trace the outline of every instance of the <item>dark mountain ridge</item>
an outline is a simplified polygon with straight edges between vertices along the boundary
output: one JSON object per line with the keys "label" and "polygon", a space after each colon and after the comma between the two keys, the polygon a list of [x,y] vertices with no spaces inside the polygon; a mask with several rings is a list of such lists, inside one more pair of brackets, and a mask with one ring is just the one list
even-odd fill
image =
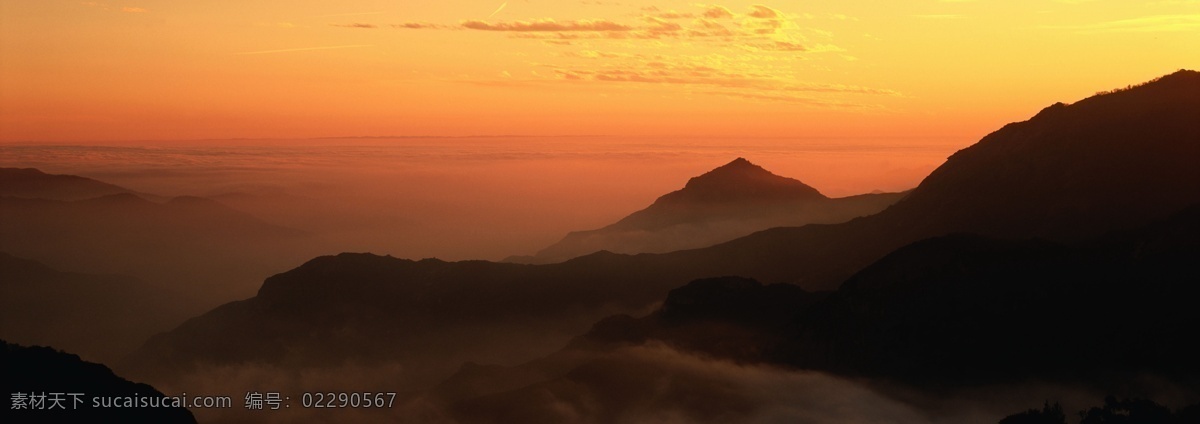
{"label": "dark mountain ridge", "polygon": [[1059,103],[1043,110],[1028,121],[1009,124],[969,148],[956,152],[890,213],[914,221],[923,215],[948,231],[965,231],[1010,237],[1039,236],[1057,238],[1087,237],[1100,231],[1134,227],[1193,204],[1200,191],[1200,167],[1192,166],[1200,156],[1200,108],[1200,72],[1180,71],[1132,88],[1090,97],[1070,105]]}

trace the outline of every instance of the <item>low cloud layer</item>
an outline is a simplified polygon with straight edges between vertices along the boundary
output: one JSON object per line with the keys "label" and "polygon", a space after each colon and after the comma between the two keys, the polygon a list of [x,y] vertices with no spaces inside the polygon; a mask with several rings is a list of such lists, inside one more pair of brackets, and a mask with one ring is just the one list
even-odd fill
{"label": "low cloud layer", "polygon": [[739,364],[697,357],[656,344],[596,354],[593,358],[556,378],[514,390],[489,394],[453,404],[449,412],[434,413],[438,401],[413,402],[424,406],[425,416],[451,416],[459,423],[528,422],[716,423],[888,423],[943,424],[969,422],[994,422],[1007,415],[1039,405],[1048,398],[1063,402],[1069,408],[1093,402],[1097,395],[1065,387],[1038,384],[974,389],[948,395],[933,395],[818,372]]}

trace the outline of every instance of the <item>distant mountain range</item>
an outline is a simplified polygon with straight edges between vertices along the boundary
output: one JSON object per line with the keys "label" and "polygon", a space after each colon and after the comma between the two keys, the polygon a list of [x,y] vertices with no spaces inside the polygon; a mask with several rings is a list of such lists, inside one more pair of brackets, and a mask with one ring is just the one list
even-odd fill
{"label": "distant mountain range", "polygon": [[285,263],[311,254],[316,250],[307,245],[307,234],[301,231],[274,225],[210,199],[186,196],[167,198],[139,193],[114,185],[78,176],[46,174],[34,169],[0,168],[0,251],[48,264],[59,269],[134,276],[155,284],[163,284],[185,292],[224,301],[249,293],[247,282],[283,268]]}
{"label": "distant mountain range", "polygon": [[[1120,373],[1134,370],[1112,364],[1118,355],[1133,355],[1131,365],[1149,364],[1147,370],[1188,377],[1194,370],[1178,355],[1195,353],[1172,339],[1197,321],[1179,304],[1195,293],[1182,283],[1196,275],[1178,264],[1194,259],[1191,239],[1169,240],[1192,224],[1186,213],[1162,234],[1148,226],[1200,203],[1200,82],[1200,72],[1182,71],[1133,88],[1049,107],[1027,121],[1010,124],[954,155],[901,201],[879,213],[841,223],[770,229],[711,247],[663,254],[622,255],[602,252],[551,265],[525,265],[482,262],[414,261],[360,254],[322,257],[266,280],[256,297],[224,305],[154,338],[120,367],[144,375],[181,372],[196,364],[285,363],[300,366],[334,360],[389,360],[420,368],[434,359],[448,362],[469,354],[483,361],[512,360],[515,347],[564,343],[563,333],[614,312],[635,313],[656,304],[672,289],[699,278],[737,275],[770,284],[791,283],[799,287],[768,285],[755,295],[757,284],[738,279],[692,287],[705,309],[681,311],[684,324],[696,317],[750,322],[727,328],[747,346],[706,339],[709,326],[679,341],[724,357],[921,382],[915,375],[929,370],[925,384],[999,380],[995,373],[1029,365],[1026,374],[1046,374],[1046,367],[1031,362],[1051,339],[1045,323],[1086,330],[1066,340],[1077,345],[1052,346],[1046,363],[1065,366],[1063,378],[1098,369]],[[741,307],[702,296],[704,289],[754,303],[777,298],[790,309],[808,315],[781,322],[768,302],[745,317]],[[921,356],[943,350],[953,355],[1015,355],[994,369],[949,357]],[[1115,299],[1151,314],[1120,322]],[[1088,314],[1064,317],[1055,307],[1071,300],[1109,302],[1064,309]],[[1116,340],[1106,353],[1083,350],[1098,343],[1086,336]],[[603,367],[579,372],[591,379],[605,379]],[[637,331],[637,325],[615,331],[618,340]],[[978,345],[955,346],[950,334]],[[1064,364],[1073,353],[1085,358],[1074,364]],[[839,288],[826,299],[813,292]],[[1085,328],[1089,320],[1114,327]],[[1123,231],[1134,231],[1130,242],[1116,235]],[[975,326],[995,333],[971,333]]]}
{"label": "distant mountain range", "polygon": [[684,188],[661,196],[651,205],[601,229],[570,233],[562,240],[530,257],[510,257],[505,261],[523,263],[553,263],[600,251],[629,254],[644,253],[661,253],[706,247],[773,227],[798,226],[813,223],[836,223],[879,212],[902,198],[905,193],[877,193],[834,199],[826,197],[813,188],[797,180],[776,175],[741,157],[729,163],[688,181]]}
{"label": "distant mountain range", "polygon": [[93,179],[74,175],[47,174],[37,169],[29,168],[0,168],[0,197],[30,198],[67,201],[83,200],[117,194],[134,194],[144,198],[159,200],[158,196],[141,193],[122,187]]}

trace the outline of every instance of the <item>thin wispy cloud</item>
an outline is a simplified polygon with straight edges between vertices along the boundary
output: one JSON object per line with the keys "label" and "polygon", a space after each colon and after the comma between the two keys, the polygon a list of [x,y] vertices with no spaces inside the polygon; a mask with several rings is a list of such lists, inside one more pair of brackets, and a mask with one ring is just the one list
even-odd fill
{"label": "thin wispy cloud", "polygon": [[1200,30],[1200,14],[1192,14],[1190,15],[1160,15],[1118,20],[1075,26],[1051,26],[1046,28],[1074,30],[1079,33],[1139,32],[1164,32],[1195,31]]}
{"label": "thin wispy cloud", "polygon": [[306,47],[256,51],[233,53],[239,55],[251,55],[276,53],[299,52],[305,51],[326,50],[352,48],[370,47],[374,45],[351,45],[329,46]]}
{"label": "thin wispy cloud", "polygon": [[489,19],[495,16],[507,6],[507,2],[504,2],[493,12],[487,17]]}

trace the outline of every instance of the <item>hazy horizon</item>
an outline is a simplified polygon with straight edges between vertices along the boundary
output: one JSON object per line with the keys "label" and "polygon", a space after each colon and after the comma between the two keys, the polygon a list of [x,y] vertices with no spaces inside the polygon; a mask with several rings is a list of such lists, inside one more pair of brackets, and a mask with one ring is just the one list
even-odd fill
{"label": "hazy horizon", "polygon": [[913,145],[897,145],[894,139],[813,139],[759,138],[660,139],[651,137],[413,138],[200,141],[192,142],[71,145],[0,143],[0,167],[34,167],[48,173],[82,175],[148,194],[164,196],[219,196],[237,192],[261,196],[284,195],[348,202],[341,212],[324,219],[294,217],[283,204],[268,213],[231,204],[269,222],[320,233],[334,233],[331,254],[343,251],[370,252],[417,259],[431,257],[448,260],[479,259],[499,260],[511,255],[530,254],[558,240],[568,232],[598,228],[649,205],[656,197],[681,188],[687,180],[742,156],[776,174],[799,180],[834,198],[880,191],[893,192],[910,189],[954,152],[974,141],[956,138],[909,140]]}

